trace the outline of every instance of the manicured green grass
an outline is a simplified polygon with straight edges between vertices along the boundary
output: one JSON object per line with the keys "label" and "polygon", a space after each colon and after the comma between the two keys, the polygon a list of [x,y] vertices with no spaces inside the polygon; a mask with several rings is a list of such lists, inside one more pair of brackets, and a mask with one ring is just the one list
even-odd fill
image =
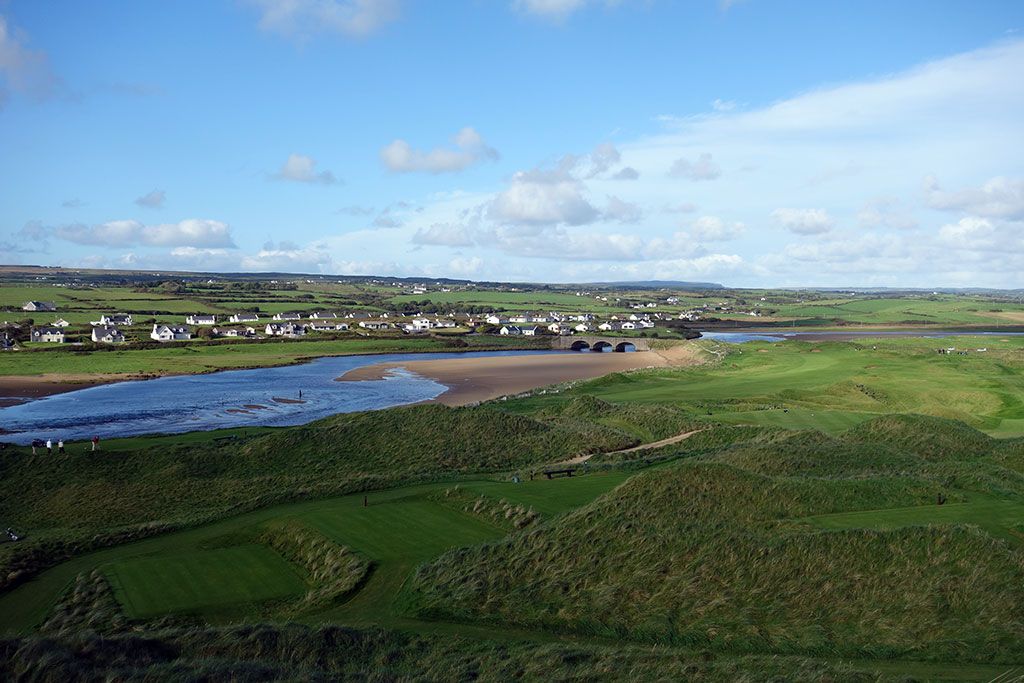
{"label": "manicured green grass", "polygon": [[[32,580],[0,595],[0,632],[27,631],[39,623],[74,576],[101,566],[111,578],[118,597],[133,616],[145,616],[182,611],[199,611],[210,619],[252,617],[253,609],[245,610],[245,604],[296,594],[305,587],[293,570],[281,573],[281,559],[267,548],[249,544],[257,529],[279,521],[295,520],[364,555],[376,564],[368,583],[349,604],[307,618],[315,622],[343,616],[350,621],[391,623],[399,619],[391,604],[414,566],[451,548],[501,537],[507,530],[429,500],[431,495],[444,490],[450,483],[405,487],[365,494],[370,505],[363,507],[364,494],[272,507],[192,529],[176,532],[83,555],[53,567]],[[481,480],[458,482],[461,487],[502,495],[529,491],[522,499],[540,510],[561,512],[586,503],[622,482],[626,476],[621,473],[595,473],[586,476],[520,484]],[[239,587],[226,587],[238,578]],[[208,549],[226,543],[231,547]]]}
{"label": "manicured green grass", "polygon": [[221,607],[255,603],[298,595],[305,589],[305,584],[293,567],[279,555],[263,546],[254,544],[210,550],[199,550],[189,553],[160,555],[126,560],[109,564],[104,569],[117,597],[129,617],[138,618],[185,612],[206,612]]}
{"label": "manicured green grass", "polygon": [[977,493],[969,493],[966,502],[859,511],[809,517],[803,520],[819,528],[832,530],[851,529],[871,529],[888,530],[911,526],[922,526],[936,524],[972,524],[980,527],[995,536],[1020,544],[1024,542],[1024,538],[1010,530],[1024,522],[1024,505],[1018,502],[1003,500]]}
{"label": "manicured green grass", "polygon": [[[960,420],[991,433],[1006,437],[1024,434],[1018,428],[1024,424],[1024,338],[988,339],[975,336],[937,340],[922,338],[859,340],[855,343],[835,342],[754,342],[738,345],[699,343],[722,357],[719,363],[683,369],[665,369],[614,375],[581,384],[563,394],[568,395],[589,394],[611,402],[676,405],[692,411],[697,419],[738,424],[758,424],[794,429],[813,428],[836,433],[870,417],[890,413],[920,413]],[[508,402],[508,409],[529,412],[558,403],[560,396],[544,396]],[[990,349],[984,353],[973,352],[966,356],[940,355],[935,349],[949,347]]]}

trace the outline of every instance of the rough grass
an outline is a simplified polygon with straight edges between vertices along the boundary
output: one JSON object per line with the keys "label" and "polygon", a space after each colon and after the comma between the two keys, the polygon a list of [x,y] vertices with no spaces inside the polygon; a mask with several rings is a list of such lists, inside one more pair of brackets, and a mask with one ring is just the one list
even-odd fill
{"label": "rough grass", "polygon": [[271,524],[260,536],[261,541],[281,554],[291,562],[303,568],[311,586],[295,611],[299,611],[328,606],[341,601],[353,593],[366,580],[371,568],[370,561],[346,547],[333,542],[318,532],[295,520]]}
{"label": "rough grass", "polygon": [[[816,661],[797,657],[760,656],[721,658],[707,652],[640,648],[630,646],[481,640],[449,635],[418,635],[378,629],[360,630],[337,626],[322,627],[260,625],[230,628],[169,630],[152,634],[103,637],[89,633],[61,638],[31,638],[0,640],[0,676],[6,680],[61,683],[65,681],[156,680],[310,681],[351,680],[374,682],[407,681],[482,681],[500,683],[513,680],[576,681],[669,680],[744,681],[855,681],[900,680],[897,676],[881,675],[868,666]],[[995,677],[997,669],[972,672],[979,677]]]}
{"label": "rough grass", "polygon": [[[140,535],[158,519],[160,528],[200,522],[277,502],[325,497],[462,474],[513,470],[565,459],[581,453],[614,450],[637,444],[641,434],[669,428],[665,410],[610,409],[603,418],[615,418],[616,427],[579,418],[538,419],[508,413],[495,407],[449,408],[437,404],[336,416],[301,427],[253,433],[235,440],[170,443],[161,438],[159,448],[148,448],[146,439],[133,440],[137,448],[98,455],[71,451],[60,457],[34,456],[23,450],[0,459],[0,520],[31,535],[16,547],[0,548],[0,586],[23,579],[41,566],[81,549],[83,543],[98,545],[110,534]],[[686,414],[670,410],[682,426]]]}
{"label": "rough grass", "polygon": [[824,532],[794,526],[789,520],[832,512],[934,504],[938,485],[913,479],[812,479],[763,476],[721,464],[689,462],[640,474],[586,508],[494,544],[454,551],[418,570],[408,601],[424,617],[498,621],[650,642],[743,651],[860,656],[1005,660],[1023,656],[1024,561],[1016,549],[975,528],[954,526]]}

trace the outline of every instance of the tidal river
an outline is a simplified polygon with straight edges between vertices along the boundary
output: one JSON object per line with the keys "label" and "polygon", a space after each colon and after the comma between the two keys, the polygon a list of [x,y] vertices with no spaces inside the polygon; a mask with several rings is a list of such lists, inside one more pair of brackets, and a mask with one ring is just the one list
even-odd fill
{"label": "tidal river", "polygon": [[491,356],[535,355],[561,352],[540,351],[391,354],[321,358],[304,364],[262,369],[220,371],[210,374],[168,377],[95,386],[0,409],[0,426],[8,433],[0,434],[0,441],[28,444],[34,439],[88,440],[95,436],[105,439],[157,433],[176,433],[248,426],[289,426],[303,424],[337,413],[371,410],[415,403],[435,398],[447,389],[446,385],[401,370],[383,379],[340,383],[334,379],[355,368],[385,362]]}

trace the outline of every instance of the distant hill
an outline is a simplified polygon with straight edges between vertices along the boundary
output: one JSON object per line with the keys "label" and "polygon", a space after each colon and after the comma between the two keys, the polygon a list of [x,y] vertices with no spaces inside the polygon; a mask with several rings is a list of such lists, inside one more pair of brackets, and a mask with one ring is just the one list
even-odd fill
{"label": "distant hill", "polygon": [[724,285],[718,283],[704,282],[694,282],[667,280],[646,280],[644,281],[623,281],[601,282],[579,283],[582,285],[608,287],[613,287],[623,289],[635,288],[640,289],[661,288],[703,290],[714,289],[718,290],[722,289],[726,289]]}

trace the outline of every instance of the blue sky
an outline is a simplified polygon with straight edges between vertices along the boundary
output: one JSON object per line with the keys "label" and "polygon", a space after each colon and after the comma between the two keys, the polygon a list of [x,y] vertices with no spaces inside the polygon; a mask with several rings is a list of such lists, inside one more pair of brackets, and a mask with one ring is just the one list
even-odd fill
{"label": "blue sky", "polygon": [[1023,287],[1024,266],[1024,2],[819,2],[688,0],[179,0],[175,2],[0,0],[0,262],[124,268],[439,276],[560,282],[643,279],[713,280],[736,286],[842,285]]}

